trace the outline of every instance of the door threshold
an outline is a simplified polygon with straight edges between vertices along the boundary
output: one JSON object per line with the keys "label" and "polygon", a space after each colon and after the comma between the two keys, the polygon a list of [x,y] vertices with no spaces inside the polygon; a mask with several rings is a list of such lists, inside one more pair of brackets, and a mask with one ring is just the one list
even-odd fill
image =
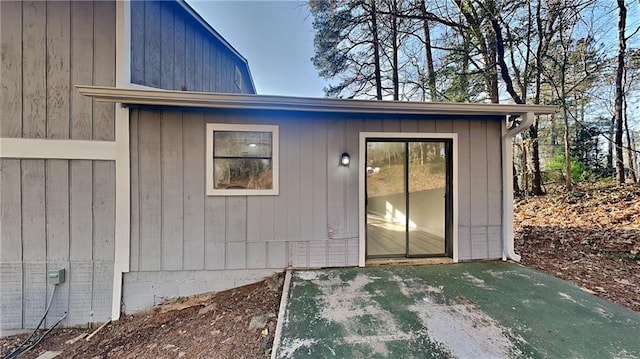
{"label": "door threshold", "polygon": [[436,257],[432,258],[391,258],[371,259],[367,259],[364,266],[391,266],[420,265],[443,264],[449,264],[453,263],[453,259],[448,257]]}

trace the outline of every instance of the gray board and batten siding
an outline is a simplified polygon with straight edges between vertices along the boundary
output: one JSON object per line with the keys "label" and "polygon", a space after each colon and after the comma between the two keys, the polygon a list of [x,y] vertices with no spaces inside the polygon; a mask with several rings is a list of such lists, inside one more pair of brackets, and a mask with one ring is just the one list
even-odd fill
{"label": "gray board and batten siding", "polygon": [[246,60],[230,49],[213,29],[209,29],[193,18],[196,14],[189,14],[186,9],[189,5],[171,1],[131,1],[131,83],[168,90],[228,93],[255,93]]}
{"label": "gray board and batten siding", "polygon": [[[130,272],[124,275],[123,301],[126,313],[141,310],[167,298],[223,289],[256,280],[287,267],[304,268],[358,266],[359,221],[358,165],[356,160],[348,167],[338,166],[341,153],[347,151],[353,160],[358,158],[360,132],[395,132],[458,133],[458,199],[459,222],[458,226],[459,260],[502,258],[502,231],[501,126],[504,117],[448,117],[401,115],[366,115],[248,110],[180,110],[137,108],[131,110],[131,233]],[[278,196],[205,196],[205,167],[206,123],[266,124],[279,125],[280,191]]]}
{"label": "gray board and batten siding", "polygon": [[[0,163],[1,238],[0,245],[0,331],[35,327],[43,313],[53,285],[48,280],[47,269],[66,268],[67,281],[60,285],[45,324],[50,327],[65,311],[69,314],[62,325],[74,325],[106,321],[111,314],[114,257],[115,165],[113,161],[1,158]],[[111,86],[115,86],[115,38],[116,6],[114,2],[30,2],[0,1],[2,57],[0,68],[0,86],[2,90],[0,137],[34,139],[66,139],[96,141],[114,141],[114,104],[99,103],[78,93],[73,85],[78,83]]]}

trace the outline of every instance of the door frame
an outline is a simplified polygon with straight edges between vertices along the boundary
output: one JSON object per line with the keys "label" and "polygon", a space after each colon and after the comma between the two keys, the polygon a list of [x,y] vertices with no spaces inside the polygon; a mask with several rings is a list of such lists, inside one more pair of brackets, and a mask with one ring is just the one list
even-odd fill
{"label": "door frame", "polygon": [[452,259],[454,263],[458,262],[458,139],[457,133],[428,133],[406,132],[359,132],[359,157],[358,161],[359,187],[359,266],[364,268],[366,261],[366,209],[365,205],[366,197],[365,179],[366,173],[364,169],[366,164],[366,145],[367,139],[414,139],[437,140],[442,139],[451,140],[452,171],[451,176],[451,189],[452,193],[451,210],[451,231]]}

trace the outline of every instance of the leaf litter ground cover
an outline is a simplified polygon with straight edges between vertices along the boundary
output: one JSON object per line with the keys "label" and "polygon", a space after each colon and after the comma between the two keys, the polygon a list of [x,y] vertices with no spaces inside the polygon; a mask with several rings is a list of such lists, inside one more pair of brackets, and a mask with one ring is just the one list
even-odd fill
{"label": "leaf litter ground cover", "polygon": [[515,207],[516,251],[522,255],[522,264],[531,267],[572,282],[599,296],[613,301],[636,311],[640,311],[640,187],[636,185],[617,186],[612,181],[579,184],[573,192],[567,192],[559,187],[552,187],[545,196],[518,199]]}

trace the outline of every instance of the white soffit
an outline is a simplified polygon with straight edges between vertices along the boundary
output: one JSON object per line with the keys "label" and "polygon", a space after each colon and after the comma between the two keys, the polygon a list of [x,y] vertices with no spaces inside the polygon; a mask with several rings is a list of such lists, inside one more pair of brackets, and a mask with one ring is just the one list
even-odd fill
{"label": "white soffit", "polygon": [[314,112],[353,113],[435,115],[521,115],[528,112],[539,114],[552,114],[556,112],[556,106],[536,105],[492,104],[417,102],[315,98],[305,98],[267,95],[228,94],[159,90],[131,89],[78,85],[77,88],[81,94],[94,98],[100,102],[112,102],[130,105],[165,106],[207,108],[242,109],[299,111]]}

